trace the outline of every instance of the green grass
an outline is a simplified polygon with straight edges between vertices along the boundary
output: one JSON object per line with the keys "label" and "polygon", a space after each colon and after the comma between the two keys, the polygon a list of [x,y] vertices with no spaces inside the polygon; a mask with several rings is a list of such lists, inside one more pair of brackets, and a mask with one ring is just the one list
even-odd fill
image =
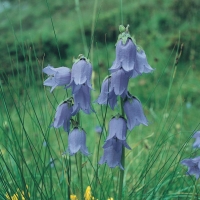
{"label": "green grass", "polygon": [[[55,129],[50,127],[54,117],[57,105],[69,95],[61,86],[50,95],[49,88],[43,88],[43,82],[46,77],[42,74],[42,70],[48,63],[56,67],[63,66],[72,67],[72,58],[83,52],[88,54],[91,43],[92,30],[94,30],[93,47],[90,52],[89,57],[94,68],[92,102],[98,97],[100,85],[107,73],[115,57],[115,45],[117,38],[120,21],[120,1],[80,1],[79,14],[77,12],[77,5],[75,1],[59,1],[54,2],[44,1],[29,1],[11,2],[12,8],[8,8],[0,13],[1,46],[0,75],[1,79],[0,102],[0,197],[4,200],[6,192],[11,196],[19,189],[24,192],[25,199],[68,199],[69,193],[78,195],[80,191],[77,173],[76,159],[63,154],[67,147],[67,134],[62,129]],[[147,55],[148,61],[155,70],[152,74],[146,74],[129,81],[129,91],[141,100],[146,115],[150,126],[140,126],[128,133],[128,142],[132,149],[126,151],[125,166],[124,199],[190,199],[194,193],[197,200],[200,195],[194,177],[186,176],[186,168],[179,164],[182,159],[199,155],[199,151],[192,149],[193,138],[191,139],[194,132],[199,129],[199,79],[200,73],[198,69],[200,62],[198,56],[199,48],[198,19],[200,6],[198,0],[184,1],[180,6],[178,1],[161,2],[157,0],[134,2],[123,0],[123,18],[124,24],[130,24],[130,32],[135,36],[137,43],[143,47]],[[98,161],[103,152],[101,148],[106,137],[107,131],[100,137],[95,131],[95,126],[103,124],[106,110],[105,126],[106,130],[109,121],[112,116],[121,111],[119,106],[113,111],[94,103],[93,105],[96,112],[90,115],[81,114],[81,123],[87,134],[87,145],[91,155],[83,158],[83,180],[84,190],[89,184],[92,188],[93,196],[98,199],[117,198],[117,189],[119,182],[119,168],[111,169],[106,166],[99,166]],[[81,35],[82,30],[86,33]]]}

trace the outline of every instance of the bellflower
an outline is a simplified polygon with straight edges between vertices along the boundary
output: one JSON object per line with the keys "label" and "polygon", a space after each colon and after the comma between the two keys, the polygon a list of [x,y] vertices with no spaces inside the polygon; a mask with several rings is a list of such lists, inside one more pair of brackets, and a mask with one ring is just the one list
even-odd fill
{"label": "bellflower", "polygon": [[58,107],[57,107],[55,116],[54,121],[51,126],[55,127],[53,128],[58,128],[62,126],[63,126],[64,130],[67,132],[69,132],[70,126],[70,120],[73,114],[72,115],[73,108],[71,104],[70,100],[62,102]]}
{"label": "bellflower", "polygon": [[91,98],[90,91],[91,89],[86,85],[84,84],[80,86],[79,91],[75,91],[77,92],[73,95],[74,99],[73,114],[78,112],[80,109],[87,114],[89,114],[94,110],[91,107]]}
{"label": "bellflower", "polygon": [[88,148],[87,150],[86,143],[86,134],[83,129],[75,128],[69,133],[68,140],[68,147],[67,151],[68,151],[70,155],[73,155],[79,151],[81,151],[81,153],[87,156],[88,154],[89,156]]}
{"label": "bellflower", "polygon": [[124,68],[121,68],[115,72],[112,73],[111,80],[111,90],[112,88],[114,89],[114,93],[117,95],[123,96],[121,97],[124,98],[126,96],[127,92],[128,83],[129,79],[129,74],[131,73],[127,73],[122,69]]}
{"label": "bellflower", "polygon": [[128,97],[126,101],[124,103],[124,111],[127,117],[127,126],[129,130],[131,130],[136,126],[141,125],[139,124],[143,124],[147,126],[148,126],[148,122],[144,114],[141,103],[140,102],[136,97],[132,96],[130,98]]}
{"label": "bellflower", "polygon": [[[124,169],[122,165],[121,164],[122,147],[124,146],[124,142],[126,141],[119,140],[116,138],[112,138],[106,142],[107,144],[103,146],[104,150],[104,153],[99,162],[99,164],[102,164],[107,163],[107,165],[111,168],[115,168],[113,167],[119,166],[122,170]],[[128,147],[130,148],[129,145]]]}
{"label": "bellflower", "polygon": [[197,180],[200,176],[200,155],[199,157],[187,159],[182,160],[181,163],[182,164],[188,167],[188,169],[187,174],[191,175],[195,175],[195,176]]}
{"label": "bellflower", "polygon": [[126,140],[127,127],[126,120],[124,118],[120,117],[113,117],[110,121],[109,123],[109,127],[108,128],[109,134],[106,140],[107,142],[110,139],[115,137],[120,140]]}
{"label": "bellflower", "polygon": [[147,60],[145,52],[138,46],[137,47],[135,39],[130,35],[130,34],[128,30],[129,26],[125,27],[119,31],[122,32],[119,34],[118,41],[116,45],[116,57],[114,62],[110,69],[111,73],[112,73],[122,68],[129,77],[129,78],[133,78],[143,73],[148,73],[153,71],[153,70],[148,63]]}
{"label": "bellflower", "polygon": [[86,84],[89,88],[92,88],[91,83],[92,67],[88,60],[81,54],[79,57],[75,62],[72,67],[71,76],[70,84],[66,87],[68,87],[72,86],[73,91],[79,90],[80,89],[80,85]]}
{"label": "bellflower", "polygon": [[133,78],[137,76],[142,74],[143,73],[149,73],[153,71],[154,69],[153,70],[149,64],[148,64],[145,52],[142,50],[138,50],[136,56],[136,64],[132,74],[132,78]]}
{"label": "bellflower", "polygon": [[136,56],[137,48],[135,44],[133,42],[131,38],[127,38],[125,45],[122,39],[119,40],[116,45],[116,57],[114,62],[113,63],[112,67],[110,69],[111,72],[113,72],[121,68],[123,68],[126,72],[133,71],[134,68],[136,63]]}
{"label": "bellflower", "polygon": [[56,88],[54,87],[66,85],[70,83],[71,77],[71,73],[69,68],[65,67],[63,67],[55,68],[49,65],[43,69],[43,72],[47,74],[48,76],[49,74],[49,78],[45,80],[43,84],[46,86],[48,86],[52,87],[50,91],[51,92]]}
{"label": "bellflower", "polygon": [[101,92],[97,100],[95,101],[99,104],[109,104],[112,109],[114,109],[114,108],[117,103],[117,95],[115,94],[113,89],[111,89],[111,76],[108,77],[103,81],[101,89]]}
{"label": "bellflower", "polygon": [[197,131],[193,136],[193,138],[197,139],[196,140],[193,145],[194,148],[200,148],[200,131]]}

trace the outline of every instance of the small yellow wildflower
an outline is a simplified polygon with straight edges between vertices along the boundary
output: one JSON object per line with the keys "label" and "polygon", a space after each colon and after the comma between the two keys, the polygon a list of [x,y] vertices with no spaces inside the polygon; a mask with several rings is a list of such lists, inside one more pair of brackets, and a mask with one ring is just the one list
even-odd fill
{"label": "small yellow wildflower", "polygon": [[[25,200],[24,193],[23,191],[21,192],[18,190],[19,191],[12,196],[9,196],[7,192],[6,194],[6,199],[11,200]],[[21,197],[19,199],[19,195],[18,195],[19,193]]]}
{"label": "small yellow wildflower", "polygon": [[114,200],[112,197],[110,198],[107,199],[109,200]]}
{"label": "small yellow wildflower", "polygon": [[91,188],[89,185],[86,189],[84,197],[85,197],[85,200],[91,200],[92,197]]}
{"label": "small yellow wildflower", "polygon": [[[17,191],[13,196],[9,196],[8,192],[7,194],[6,192],[6,196],[5,194],[7,200],[26,200],[25,197],[24,191],[20,191],[18,188]],[[30,198],[30,193],[28,193],[28,194]],[[27,188],[28,190],[28,186],[26,186]]]}
{"label": "small yellow wildflower", "polygon": [[77,195],[70,195],[70,200],[78,200],[76,196]]}

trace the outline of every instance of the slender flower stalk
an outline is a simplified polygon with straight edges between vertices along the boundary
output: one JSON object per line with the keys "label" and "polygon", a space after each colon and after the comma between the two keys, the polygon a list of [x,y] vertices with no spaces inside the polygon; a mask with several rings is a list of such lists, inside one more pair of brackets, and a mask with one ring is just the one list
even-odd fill
{"label": "slender flower stalk", "polygon": [[120,32],[116,46],[116,57],[110,69],[109,70],[111,74],[104,80],[101,89],[101,93],[98,98],[96,102],[100,104],[109,104],[112,109],[114,109],[119,95],[121,103],[121,114],[112,118],[109,123],[109,134],[103,146],[104,153],[99,162],[100,165],[105,163],[111,168],[118,166],[120,169],[119,175],[118,196],[118,200],[121,200],[123,196],[123,184],[124,180],[125,158],[125,147],[131,149],[128,145],[126,141],[127,127],[130,131],[136,126],[140,124],[148,125],[148,122],[143,112],[141,104],[139,100],[129,94],[128,89],[128,84],[130,79],[142,74],[152,72],[153,70],[150,66],[147,61],[146,55],[142,49],[137,45],[134,38],[130,34],[128,29],[129,25],[125,28],[122,24],[118,27]]}
{"label": "slender flower stalk", "polygon": [[[78,173],[79,179],[79,184],[80,194],[79,192],[80,196],[79,195],[78,199],[83,199],[84,194],[83,187],[83,182],[82,167],[82,155],[80,151],[76,154],[77,162]],[[77,116],[78,124],[80,124],[80,113],[77,113]]]}
{"label": "slender flower stalk", "polygon": [[[124,170],[120,169],[120,178],[119,182],[118,195],[118,200],[121,200],[122,198],[123,189],[124,175]],[[125,149],[123,145],[122,149],[121,162],[123,169],[125,166]],[[124,99],[120,98],[121,110],[121,114],[123,118],[125,116],[123,106],[124,102],[123,104],[123,100]]]}
{"label": "slender flower stalk", "polygon": [[191,200],[194,200],[195,198],[195,193],[197,192],[195,192],[197,187],[198,179],[196,179],[194,186],[193,192],[192,195]]}
{"label": "slender flower stalk", "polygon": [[80,192],[79,195],[81,196],[78,196],[78,199],[83,199],[84,194],[83,187],[83,181],[82,166],[82,155],[79,151],[76,155],[77,163],[78,167],[77,165],[78,170],[79,186]]}

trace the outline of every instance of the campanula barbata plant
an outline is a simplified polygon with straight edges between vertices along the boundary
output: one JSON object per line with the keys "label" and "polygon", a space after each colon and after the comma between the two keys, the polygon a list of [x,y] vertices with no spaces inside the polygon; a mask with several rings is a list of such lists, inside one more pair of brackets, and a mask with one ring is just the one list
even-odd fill
{"label": "campanula barbata plant", "polygon": [[[108,134],[103,146],[104,153],[100,159],[99,164],[103,164],[105,163],[111,168],[118,167],[121,169],[120,174],[124,169],[124,162],[121,161],[125,159],[124,150],[126,148],[130,150],[131,148],[127,143],[127,131],[141,124],[148,126],[148,122],[143,111],[141,102],[135,97],[130,94],[128,90],[128,84],[130,79],[142,74],[152,72],[153,70],[148,63],[145,52],[136,44],[135,39],[129,34],[129,24],[126,28],[120,24],[119,28],[120,32],[116,46],[116,57],[112,65],[109,70],[110,74],[103,81],[100,94],[96,101],[98,104],[109,105],[112,110],[114,110],[120,97],[121,103],[121,107],[122,113],[115,116],[109,121]],[[88,156],[89,152],[86,146],[86,133],[79,123],[79,113],[81,110],[86,114],[94,112],[91,105],[91,93],[92,87],[91,82],[92,66],[87,58],[80,54],[74,62],[71,71],[69,68],[65,67],[54,68],[49,65],[42,71],[49,76],[44,82],[44,86],[51,86],[51,93],[58,86],[65,86],[64,89],[71,89],[72,96],[68,98],[60,104],[57,107],[52,127],[57,128],[63,127],[66,132],[68,132],[68,147],[66,151],[69,155],[77,154],[78,160],[78,174],[82,175],[82,166],[81,157],[76,153],[81,152],[83,155]],[[120,175],[119,196],[122,194],[123,180],[123,173]],[[82,178],[80,178],[80,185],[82,196],[83,198],[83,189]]]}
{"label": "campanula barbata plant", "polygon": [[[80,126],[78,121],[72,118],[77,115],[81,109],[84,113],[89,114],[93,111],[91,107],[91,98],[90,91],[92,90],[91,79],[92,71],[92,67],[88,59],[81,54],[75,59],[71,71],[69,68],[65,67],[54,68],[49,65],[43,69],[43,72],[50,76],[44,81],[44,85],[52,87],[51,93],[55,87],[60,86],[65,86],[66,89],[70,88],[72,92],[72,96],[67,99],[58,105],[53,123],[52,122],[52,127],[57,128],[63,127],[65,131],[69,133],[68,140],[68,147],[67,152],[71,155],[73,155],[80,151],[83,155],[90,155],[86,146],[86,134]],[[70,133],[71,123],[73,126]]]}
{"label": "campanula barbata plant", "polygon": [[130,34],[128,29],[129,25],[125,28],[121,24],[119,28],[120,32],[116,46],[116,57],[110,69],[109,70],[111,74],[107,77],[103,81],[100,94],[96,102],[100,104],[108,104],[113,110],[117,104],[118,95],[121,99],[123,112],[112,118],[109,123],[109,127],[108,131],[109,133],[104,145],[103,144],[104,153],[100,160],[99,164],[107,163],[110,168],[118,166],[122,169],[125,167],[121,165],[122,154],[122,150],[125,146],[127,149],[131,149],[128,145],[126,141],[127,129],[132,130],[136,126],[142,124],[147,126],[148,122],[145,116],[143,111],[141,102],[135,97],[130,94],[128,90],[128,84],[130,79],[134,78],[143,73],[148,73],[153,71],[153,70],[148,63],[145,52],[137,45],[134,38]]}

